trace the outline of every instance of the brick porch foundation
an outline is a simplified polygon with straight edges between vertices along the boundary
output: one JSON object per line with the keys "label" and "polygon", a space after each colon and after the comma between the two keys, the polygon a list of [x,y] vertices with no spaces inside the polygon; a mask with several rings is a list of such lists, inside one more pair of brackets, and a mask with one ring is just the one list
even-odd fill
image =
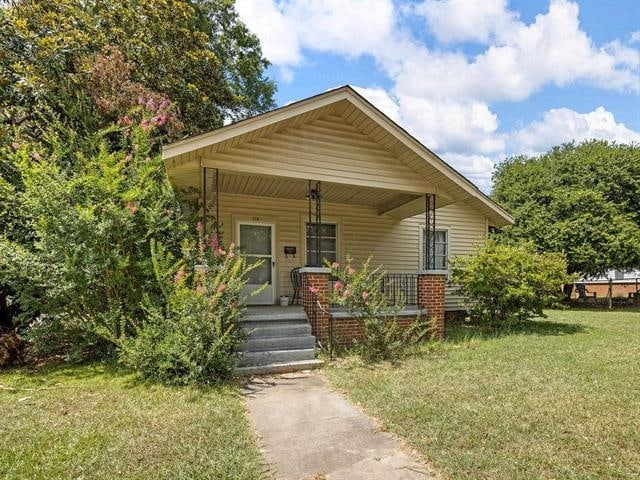
{"label": "brick porch foundation", "polygon": [[435,322],[437,338],[444,339],[445,327],[445,288],[447,275],[447,271],[437,270],[426,270],[418,272],[418,305],[427,311],[427,316]]}
{"label": "brick porch foundation", "polygon": [[[310,267],[300,269],[301,279],[301,295],[303,307],[310,322],[313,334],[319,343],[326,343],[329,338],[329,304],[330,272],[328,268]],[[444,301],[446,278],[446,272],[438,270],[432,271],[422,271],[418,273],[418,307],[425,311],[427,318],[435,320],[436,329],[435,334],[437,338],[444,338],[445,328],[445,312]],[[334,318],[332,324],[334,342],[341,344],[349,344],[352,340],[361,338],[363,334],[362,328],[357,319],[341,317]],[[415,318],[414,316],[401,315],[396,319],[402,328],[409,326]]]}
{"label": "brick porch foundation", "polygon": [[[329,337],[329,317],[328,313],[329,303],[329,297],[330,269],[321,267],[305,267],[300,269],[302,293],[301,291],[302,304],[311,325],[312,333],[318,342],[324,343]],[[312,288],[317,289],[316,293],[311,292]]]}

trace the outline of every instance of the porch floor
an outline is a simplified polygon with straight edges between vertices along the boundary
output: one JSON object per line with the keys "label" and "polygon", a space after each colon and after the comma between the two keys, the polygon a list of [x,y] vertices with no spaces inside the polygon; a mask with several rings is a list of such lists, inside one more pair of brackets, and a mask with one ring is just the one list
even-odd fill
{"label": "porch floor", "polygon": [[[271,320],[275,321],[282,320],[298,319],[302,317],[306,318],[306,313],[301,305],[291,305],[287,306],[273,305],[262,305],[258,306],[248,306],[247,309],[246,321],[267,320]],[[422,315],[426,314],[426,310],[422,309],[414,305],[408,305],[403,310],[398,313],[398,316],[409,316],[421,314]],[[342,308],[332,307],[329,310],[334,318],[349,318],[348,312]]]}

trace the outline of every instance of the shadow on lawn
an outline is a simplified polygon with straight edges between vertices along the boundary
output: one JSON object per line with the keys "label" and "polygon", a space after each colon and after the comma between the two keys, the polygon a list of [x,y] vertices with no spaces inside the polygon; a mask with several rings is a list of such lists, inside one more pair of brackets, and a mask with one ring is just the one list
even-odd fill
{"label": "shadow on lawn", "polygon": [[498,328],[476,323],[469,323],[461,321],[453,323],[447,326],[446,339],[453,342],[466,341],[472,339],[482,339],[497,338],[514,335],[523,335],[554,336],[575,334],[585,332],[589,329],[581,324],[558,322],[546,320],[529,320],[518,325],[510,327]]}

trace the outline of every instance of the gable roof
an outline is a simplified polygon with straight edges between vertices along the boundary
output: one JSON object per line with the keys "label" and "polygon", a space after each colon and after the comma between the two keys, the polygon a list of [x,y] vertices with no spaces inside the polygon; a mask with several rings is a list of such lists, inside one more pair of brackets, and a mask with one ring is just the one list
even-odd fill
{"label": "gable roof", "polygon": [[198,152],[215,151],[221,145],[235,144],[247,139],[253,139],[259,134],[269,135],[282,126],[293,127],[304,125],[329,115],[340,116],[380,144],[382,148],[401,160],[406,165],[431,183],[438,186],[437,193],[448,200],[444,204],[463,201],[487,216],[493,225],[499,226],[514,223],[514,218],[481,191],[471,182],[349,86],[343,86],[328,91],[211,131],[163,146],[162,153],[169,175],[182,164],[190,162],[200,167]]}

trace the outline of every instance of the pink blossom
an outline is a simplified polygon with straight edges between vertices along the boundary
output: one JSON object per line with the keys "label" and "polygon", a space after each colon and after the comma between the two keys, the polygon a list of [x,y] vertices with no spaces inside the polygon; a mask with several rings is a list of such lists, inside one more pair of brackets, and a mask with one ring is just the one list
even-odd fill
{"label": "pink blossom", "polygon": [[335,291],[340,290],[343,286],[343,285],[340,281],[336,281],[333,287]]}
{"label": "pink blossom", "polygon": [[169,102],[168,99],[163,99],[159,106],[159,110],[164,110],[169,106]]}
{"label": "pink blossom", "polygon": [[181,282],[186,276],[186,272],[185,272],[183,267],[182,266],[174,276],[174,282],[177,283]]}
{"label": "pink blossom", "polygon": [[196,224],[196,229],[198,233],[202,232],[203,228],[203,223],[199,221]]}
{"label": "pink blossom", "polygon": [[210,246],[215,250],[220,250],[220,247],[217,235],[212,235],[209,241]]}
{"label": "pink blossom", "polygon": [[229,247],[229,250],[232,251],[234,250],[236,246],[235,243],[231,243]]}
{"label": "pink blossom", "polygon": [[150,110],[155,111],[157,107],[155,102],[153,98],[151,96],[146,103],[146,105]]}
{"label": "pink blossom", "polygon": [[145,132],[149,130],[151,126],[148,120],[147,119],[143,119],[141,123],[141,127]]}
{"label": "pink blossom", "polygon": [[334,261],[331,265],[331,268],[335,269],[339,268],[339,263],[335,262]]}
{"label": "pink blossom", "polygon": [[231,250],[228,254],[228,258],[233,258],[237,255],[232,251]]}
{"label": "pink blossom", "polygon": [[133,214],[134,214],[138,211],[138,207],[132,202],[130,201],[125,204],[125,208],[126,208]]}
{"label": "pink blossom", "polygon": [[309,289],[310,292],[315,295],[316,294],[317,294],[319,290],[318,288],[314,286],[310,286]]}
{"label": "pink blossom", "polygon": [[139,96],[141,97],[138,97],[137,103],[140,105],[144,105],[146,102],[144,98],[145,97]]}
{"label": "pink blossom", "polygon": [[342,296],[346,298],[347,297],[351,294],[350,290],[349,289],[345,289],[342,294]]}
{"label": "pink blossom", "polygon": [[196,291],[199,295],[200,294],[204,293],[205,289],[203,285],[202,284],[198,284],[196,287]]}
{"label": "pink blossom", "polygon": [[349,267],[347,271],[348,274],[351,275],[355,274],[356,272],[356,270],[351,267]]}
{"label": "pink blossom", "polygon": [[125,115],[122,119],[122,123],[124,123],[126,125],[131,125],[132,123],[132,119],[127,115]]}
{"label": "pink blossom", "polygon": [[217,292],[220,293],[224,292],[226,288],[226,285],[224,284],[220,284],[217,288]]}
{"label": "pink blossom", "polygon": [[21,145],[19,143],[15,142],[14,142],[10,145],[16,150],[18,150],[19,149]]}
{"label": "pink blossom", "polygon": [[363,291],[361,295],[364,300],[365,300],[369,297],[369,293],[367,291]]}

